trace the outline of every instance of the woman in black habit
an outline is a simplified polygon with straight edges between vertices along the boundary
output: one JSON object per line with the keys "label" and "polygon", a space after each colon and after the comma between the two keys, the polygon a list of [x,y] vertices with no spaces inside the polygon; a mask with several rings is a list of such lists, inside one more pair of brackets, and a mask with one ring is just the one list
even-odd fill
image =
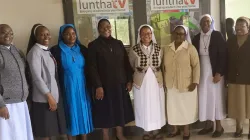
{"label": "woman in black habit", "polygon": [[99,37],[90,43],[88,47],[89,49],[87,62],[89,74],[93,89],[93,100],[94,98],[93,107],[93,122],[95,128],[102,128],[103,134],[103,140],[109,140],[109,128],[116,128],[117,135],[117,139],[122,140],[126,140],[123,134],[123,127],[128,123],[134,120],[134,115],[132,105],[129,94],[129,91],[131,91],[132,85],[132,69],[129,62],[127,53],[122,42],[116,39],[111,36],[111,26],[109,20],[105,19],[101,19],[98,24]]}

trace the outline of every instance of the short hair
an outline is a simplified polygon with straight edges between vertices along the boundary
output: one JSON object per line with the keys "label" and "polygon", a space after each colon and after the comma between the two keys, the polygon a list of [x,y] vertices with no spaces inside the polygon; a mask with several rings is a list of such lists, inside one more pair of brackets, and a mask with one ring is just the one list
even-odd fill
{"label": "short hair", "polygon": [[239,18],[236,20],[236,24],[238,22],[245,22],[248,28],[249,28],[249,19]]}
{"label": "short hair", "polygon": [[226,21],[226,25],[232,27],[234,26],[235,22],[232,18],[227,18]]}

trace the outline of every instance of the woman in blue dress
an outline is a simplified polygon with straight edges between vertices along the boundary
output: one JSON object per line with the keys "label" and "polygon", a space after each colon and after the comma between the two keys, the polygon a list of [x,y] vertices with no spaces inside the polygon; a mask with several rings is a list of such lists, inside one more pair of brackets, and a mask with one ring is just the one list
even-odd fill
{"label": "woman in blue dress", "polygon": [[87,134],[93,131],[92,117],[91,108],[91,99],[88,93],[86,82],[85,69],[85,60],[87,53],[87,48],[82,45],[78,39],[74,26],[70,24],[67,24],[60,27],[60,29],[58,45],[50,49],[55,58],[58,64],[59,80],[64,99],[65,114],[66,118],[68,139],[71,140],[73,136],[81,135],[81,140],[85,140]]}

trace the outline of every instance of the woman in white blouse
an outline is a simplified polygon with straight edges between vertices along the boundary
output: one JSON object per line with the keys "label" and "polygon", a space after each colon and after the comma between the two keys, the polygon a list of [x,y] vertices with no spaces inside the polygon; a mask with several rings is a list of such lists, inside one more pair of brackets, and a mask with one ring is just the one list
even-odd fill
{"label": "woman in white blouse", "polygon": [[142,25],[138,31],[138,36],[137,45],[133,46],[129,53],[129,57],[131,65],[134,70],[133,80],[134,82],[133,90],[134,96],[135,116],[135,120],[136,126],[143,128],[145,132],[143,138],[145,140],[153,139],[159,140],[163,140],[163,137],[158,130],[166,124],[165,111],[165,95],[163,87],[163,81],[161,68],[162,56],[162,51],[161,47],[157,45],[152,26],[146,25]]}
{"label": "woman in white blouse", "polygon": [[193,38],[193,45],[196,47],[200,57],[201,69],[201,76],[200,83],[198,87],[199,101],[199,121],[206,121],[206,125],[205,128],[198,132],[199,135],[204,135],[213,132],[213,122],[216,121],[216,129],[212,136],[213,137],[219,137],[223,134],[224,130],[221,124],[221,120],[222,120],[226,117],[225,102],[224,78],[226,64],[226,44],[225,40],[220,32],[215,30],[213,18],[207,14],[202,16],[200,19],[201,32]]}

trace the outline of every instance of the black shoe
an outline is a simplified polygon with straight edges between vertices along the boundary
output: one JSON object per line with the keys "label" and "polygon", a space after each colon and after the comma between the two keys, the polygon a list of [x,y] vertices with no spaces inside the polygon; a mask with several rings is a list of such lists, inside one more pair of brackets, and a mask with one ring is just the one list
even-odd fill
{"label": "black shoe", "polygon": [[205,135],[209,133],[212,133],[213,131],[213,127],[210,127],[212,128],[206,129],[205,128],[198,132],[198,135]]}
{"label": "black shoe", "polygon": [[190,136],[190,132],[188,136],[183,136],[183,140],[189,140]]}
{"label": "black shoe", "polygon": [[[142,138],[144,140],[152,140],[153,139],[153,135],[148,134],[144,134]],[[117,140],[119,140],[118,138]]]}
{"label": "black shoe", "polygon": [[234,133],[234,137],[237,138],[241,137],[243,132],[243,128],[239,131],[241,132],[236,132]]}
{"label": "black shoe", "polygon": [[158,132],[155,136],[154,134],[154,140],[164,140],[164,138],[162,134],[161,133],[160,131],[159,134]]}
{"label": "black shoe", "polygon": [[224,132],[224,131],[223,127],[221,131],[215,131],[212,136],[213,138],[217,138],[221,136]]}
{"label": "black shoe", "polygon": [[172,138],[177,136],[181,134],[180,129],[178,129],[176,133],[171,133],[167,135],[167,138]]}

